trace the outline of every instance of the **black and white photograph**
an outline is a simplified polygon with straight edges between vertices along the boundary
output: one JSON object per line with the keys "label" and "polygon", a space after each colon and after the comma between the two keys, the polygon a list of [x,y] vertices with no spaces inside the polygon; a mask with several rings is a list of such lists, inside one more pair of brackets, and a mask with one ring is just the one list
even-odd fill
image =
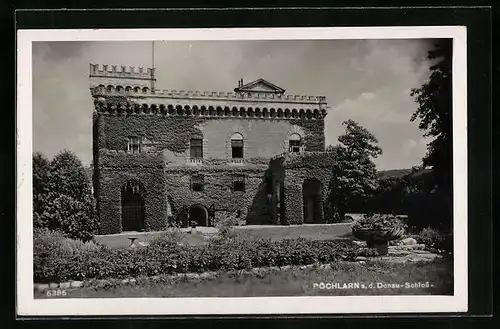
{"label": "black and white photograph", "polygon": [[18,255],[18,295],[20,312],[37,315],[192,314],[273,313],[446,312],[467,311],[467,220],[466,169],[466,71],[465,30],[458,27],[421,28],[417,27],[391,28],[262,29],[114,30],[20,31],[18,61],[18,193]]}

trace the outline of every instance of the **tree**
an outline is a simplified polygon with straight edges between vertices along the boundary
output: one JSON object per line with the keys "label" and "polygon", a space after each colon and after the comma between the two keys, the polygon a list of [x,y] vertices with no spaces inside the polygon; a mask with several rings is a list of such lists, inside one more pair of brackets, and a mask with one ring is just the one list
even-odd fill
{"label": "tree", "polygon": [[33,156],[33,225],[35,228],[48,227],[47,201],[47,198],[49,190],[48,185],[48,179],[50,171],[50,162],[42,153],[36,152]]}
{"label": "tree", "polygon": [[97,230],[97,220],[94,208],[94,204],[89,180],[80,159],[70,151],[64,150],[57,154],[50,163],[50,172],[48,178],[48,194],[47,199],[49,218],[49,229],[63,232],[71,238],[87,241],[91,239]]}
{"label": "tree", "polygon": [[419,128],[424,131],[424,136],[433,138],[427,146],[427,153],[423,159],[423,167],[430,167],[432,172],[432,184],[426,192],[436,192],[432,199],[440,199],[434,203],[441,205],[439,211],[433,211],[429,210],[426,216],[434,215],[436,219],[436,224],[447,230],[452,229],[452,215],[453,211],[452,196],[452,153],[453,149],[452,140],[452,39],[443,39],[436,43],[434,48],[428,52],[428,59],[436,62],[431,67],[430,79],[419,88],[412,89],[411,96],[415,98],[418,107],[411,117],[411,121],[419,120]]}
{"label": "tree", "polygon": [[333,147],[329,148],[329,152],[334,152],[336,160],[332,169],[333,176],[330,181],[329,188],[328,202],[331,212],[342,221],[348,208],[350,202],[366,198],[374,192],[377,186],[377,174],[375,165],[372,160],[383,153],[381,148],[377,146],[378,141],[373,134],[353,120],[349,120],[342,123],[346,128],[346,132],[338,138],[339,144]]}
{"label": "tree", "polygon": [[427,153],[423,159],[423,163],[424,167],[431,167],[435,177],[435,188],[448,193],[451,187],[452,167],[452,40],[444,39],[436,43],[435,48],[428,52],[428,59],[435,61],[435,64],[431,66],[431,74],[429,80],[419,88],[415,88],[411,90],[411,96],[414,97],[418,106],[410,120],[414,121],[418,118],[420,121],[418,126],[421,130],[425,131],[423,136],[432,138],[427,147]]}

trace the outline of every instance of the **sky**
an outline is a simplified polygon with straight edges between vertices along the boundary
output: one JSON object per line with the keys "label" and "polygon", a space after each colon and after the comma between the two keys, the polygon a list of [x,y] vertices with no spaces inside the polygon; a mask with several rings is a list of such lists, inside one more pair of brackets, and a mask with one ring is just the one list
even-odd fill
{"label": "sky", "polygon": [[[421,163],[429,140],[422,137],[423,132],[418,129],[418,122],[410,122],[411,115],[416,109],[416,103],[410,95],[411,88],[418,88],[429,79],[431,63],[426,59],[427,52],[432,46],[431,40],[414,39],[410,40],[290,40],[266,41],[156,41],[155,45],[156,89],[215,91],[232,91],[240,78],[246,83],[261,78],[286,89],[286,94],[326,95],[329,108],[325,121],[326,145],[335,145],[339,136],[344,132],[343,121],[353,119],[373,133],[377,138],[384,153],[374,161],[379,170],[410,168]],[[65,42],[33,42],[33,125],[34,151],[40,151],[50,158],[63,149],[73,150],[86,166],[92,162],[92,118],[93,104],[89,88],[89,63],[100,64],[152,67],[152,42],[75,41]]]}

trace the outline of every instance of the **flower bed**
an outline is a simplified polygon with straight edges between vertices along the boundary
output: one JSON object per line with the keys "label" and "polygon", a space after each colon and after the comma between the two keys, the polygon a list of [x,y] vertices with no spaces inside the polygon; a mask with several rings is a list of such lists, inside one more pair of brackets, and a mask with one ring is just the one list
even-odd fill
{"label": "flower bed", "polygon": [[63,240],[53,238],[49,239],[35,239],[34,258],[34,282],[61,282],[72,280],[123,278],[177,273],[215,271],[227,271],[260,267],[295,265],[306,265],[316,263],[326,263],[351,257],[355,254],[356,247],[352,241],[344,240],[318,241],[300,238],[275,241],[262,239],[256,240],[235,237],[227,239],[213,239],[205,246],[183,245],[174,241],[160,239],[152,241],[150,245],[139,248],[129,248],[111,249],[98,245],[91,247],[73,249],[63,248]]}

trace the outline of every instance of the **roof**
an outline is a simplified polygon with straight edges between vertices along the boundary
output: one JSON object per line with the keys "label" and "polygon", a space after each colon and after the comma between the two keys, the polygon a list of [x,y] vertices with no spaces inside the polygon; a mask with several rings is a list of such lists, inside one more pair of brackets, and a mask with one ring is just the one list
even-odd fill
{"label": "roof", "polygon": [[240,86],[234,89],[235,92],[254,92],[275,93],[284,93],[285,91],[286,90],[265,80],[261,78],[260,78],[256,80]]}

